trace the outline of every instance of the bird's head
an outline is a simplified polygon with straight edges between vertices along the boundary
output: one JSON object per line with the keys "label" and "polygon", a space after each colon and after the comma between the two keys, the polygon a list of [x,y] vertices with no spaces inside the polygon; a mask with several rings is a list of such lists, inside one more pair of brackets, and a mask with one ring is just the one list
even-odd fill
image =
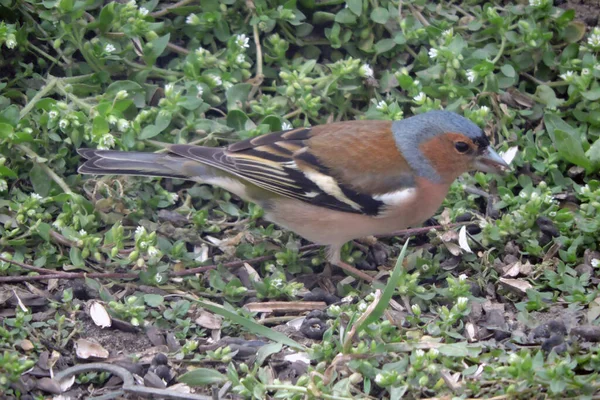
{"label": "bird's head", "polygon": [[405,158],[416,174],[431,181],[441,183],[450,183],[463,173],[473,170],[495,173],[501,173],[509,169],[509,165],[504,161],[490,145],[489,141],[482,129],[469,120],[455,113],[447,111],[432,111],[392,123],[392,129],[396,143]]}

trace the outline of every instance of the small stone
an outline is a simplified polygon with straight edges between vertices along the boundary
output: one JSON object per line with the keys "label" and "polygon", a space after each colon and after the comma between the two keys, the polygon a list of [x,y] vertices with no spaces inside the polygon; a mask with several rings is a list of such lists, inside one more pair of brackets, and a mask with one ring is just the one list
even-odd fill
{"label": "small stone", "polygon": [[579,264],[578,266],[574,268],[578,275],[580,276],[586,273],[587,273],[591,276],[593,273],[593,267],[587,264]]}

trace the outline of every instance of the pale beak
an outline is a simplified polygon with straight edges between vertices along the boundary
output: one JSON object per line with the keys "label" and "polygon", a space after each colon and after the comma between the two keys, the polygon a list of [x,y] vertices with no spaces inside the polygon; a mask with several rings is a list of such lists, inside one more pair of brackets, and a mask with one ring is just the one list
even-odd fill
{"label": "pale beak", "polygon": [[473,165],[475,169],[484,172],[499,174],[503,173],[510,169],[509,164],[505,161],[502,158],[491,146],[488,146],[481,155],[477,156]]}

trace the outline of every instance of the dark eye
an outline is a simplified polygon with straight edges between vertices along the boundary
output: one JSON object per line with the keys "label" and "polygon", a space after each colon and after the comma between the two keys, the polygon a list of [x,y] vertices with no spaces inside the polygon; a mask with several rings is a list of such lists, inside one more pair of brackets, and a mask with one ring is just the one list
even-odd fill
{"label": "dark eye", "polygon": [[470,146],[467,143],[463,142],[456,142],[455,145],[456,150],[460,153],[465,153],[470,150]]}

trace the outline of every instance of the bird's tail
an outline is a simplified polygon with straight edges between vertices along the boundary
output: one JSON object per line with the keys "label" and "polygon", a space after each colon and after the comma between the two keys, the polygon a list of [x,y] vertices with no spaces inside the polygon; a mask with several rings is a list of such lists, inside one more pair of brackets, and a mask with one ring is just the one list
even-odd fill
{"label": "bird's tail", "polygon": [[195,179],[210,176],[209,167],[197,162],[193,162],[194,166],[189,166],[191,160],[169,153],[127,152],[111,150],[78,149],[78,153],[87,160],[78,168],[78,172],[83,174],[104,175],[130,175],[143,176],[166,177],[186,179],[195,178]]}

